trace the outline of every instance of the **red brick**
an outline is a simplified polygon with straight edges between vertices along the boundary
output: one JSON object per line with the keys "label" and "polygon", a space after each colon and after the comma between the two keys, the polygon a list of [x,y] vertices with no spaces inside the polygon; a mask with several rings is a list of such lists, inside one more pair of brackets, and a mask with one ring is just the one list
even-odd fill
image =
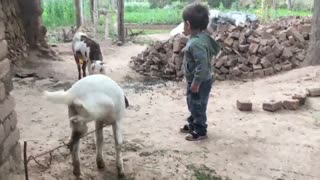
{"label": "red brick", "polygon": [[251,43],[259,44],[260,42],[261,41],[257,38],[252,37],[254,36],[250,36],[247,40],[247,42],[253,44]]}
{"label": "red brick", "polygon": [[253,72],[253,76],[256,77],[260,77],[260,78],[264,77],[264,72],[261,68],[261,70],[256,70]]}
{"label": "red brick", "polygon": [[230,34],[230,38],[231,37],[235,39],[239,39],[240,35],[240,32],[233,32]]}
{"label": "red brick", "polygon": [[287,71],[292,69],[292,64],[290,63],[288,64],[286,64],[282,65],[282,69],[283,71]]}
{"label": "red brick", "polygon": [[268,44],[268,40],[266,39],[261,39],[260,41],[260,45],[265,46]]}
{"label": "red brick", "polygon": [[247,52],[249,48],[250,45],[247,44],[245,45],[240,44],[239,47],[239,51],[242,52]]}
{"label": "red brick", "polygon": [[301,42],[305,42],[305,40],[303,36],[293,27],[289,27],[287,31],[288,31],[288,34],[292,35],[296,40]]}
{"label": "red brick", "polygon": [[265,56],[271,63],[274,63],[276,58],[275,54],[273,52],[271,52],[269,53]]}
{"label": "red brick", "polygon": [[239,69],[245,72],[249,71],[249,67],[244,64],[240,64],[239,67]]}
{"label": "red brick", "polygon": [[237,100],[237,108],[241,111],[252,111],[252,103],[249,101]]}
{"label": "red brick", "polygon": [[239,67],[235,67],[231,70],[231,74],[236,75],[234,76],[238,76],[241,75],[241,71],[240,71]]}
{"label": "red brick", "polygon": [[247,65],[249,64],[249,59],[243,57],[239,57],[239,62],[240,62]]}
{"label": "red brick", "polygon": [[298,109],[300,105],[300,101],[295,99],[291,100],[286,100],[282,102],[282,104],[284,108],[285,109],[292,110],[296,110]]}
{"label": "red brick", "polygon": [[298,60],[302,62],[303,60],[304,62],[305,56],[302,54],[304,53],[298,53],[296,57]]}
{"label": "red brick", "polygon": [[290,50],[289,48],[284,48],[283,52],[282,53],[281,57],[285,59],[290,59],[293,55],[293,54]]}
{"label": "red brick", "polygon": [[275,43],[276,45],[276,40],[274,39],[270,39],[269,41],[268,39],[267,45],[272,47]]}
{"label": "red brick", "polygon": [[320,88],[309,88],[308,90],[307,88],[308,94],[308,96],[313,97],[320,96]]}
{"label": "red brick", "polygon": [[300,27],[301,32],[310,33],[311,31],[311,24],[305,24],[301,26]]}
{"label": "red brick", "polygon": [[264,72],[265,76],[269,76],[274,74],[274,69],[271,67],[264,69]]}
{"label": "red brick", "polygon": [[278,36],[280,41],[284,41],[287,40],[287,31],[283,30],[285,31],[281,31]]}
{"label": "red brick", "polygon": [[220,70],[223,74],[227,74],[229,71],[226,67],[222,66],[221,66]]}
{"label": "red brick", "polygon": [[262,65],[260,64],[254,64],[253,66],[253,70],[258,70],[262,69]]}
{"label": "red brick", "polygon": [[274,69],[278,72],[282,70],[282,66],[279,64],[275,64],[274,67]]}
{"label": "red brick", "polygon": [[233,45],[234,39],[230,37],[228,37],[224,42],[224,44],[230,47]]}
{"label": "red brick", "polygon": [[299,100],[300,106],[304,105],[307,97],[305,96],[307,95],[294,95],[292,98],[292,99]]}
{"label": "red brick", "polygon": [[261,64],[263,67],[264,68],[272,67],[270,66],[272,65],[271,62],[265,57],[261,59]]}
{"label": "red brick", "polygon": [[281,101],[277,101],[271,100],[272,101],[263,103],[263,110],[271,112],[274,112],[282,109],[282,103]]}
{"label": "red brick", "polygon": [[259,44],[253,43],[251,43],[249,47],[249,53],[253,54],[257,54],[255,53],[257,52],[259,48]]}
{"label": "red brick", "polygon": [[220,68],[224,63],[228,61],[228,56],[224,56],[219,59],[218,60],[216,64],[215,63],[215,67]]}
{"label": "red brick", "polygon": [[249,57],[249,62],[254,65],[259,63],[259,59],[260,61],[259,57],[258,57],[254,55],[253,55]]}
{"label": "red brick", "polygon": [[277,43],[277,44],[274,45],[272,49],[273,49],[273,51],[277,57],[280,57],[282,54],[284,47]]}

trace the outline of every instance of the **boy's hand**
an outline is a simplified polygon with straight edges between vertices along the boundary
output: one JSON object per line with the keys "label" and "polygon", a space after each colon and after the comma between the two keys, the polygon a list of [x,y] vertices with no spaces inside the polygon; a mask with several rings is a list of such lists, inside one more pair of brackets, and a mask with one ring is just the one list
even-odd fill
{"label": "boy's hand", "polygon": [[198,93],[199,91],[199,85],[198,85],[193,82],[191,85],[191,92],[194,93]]}

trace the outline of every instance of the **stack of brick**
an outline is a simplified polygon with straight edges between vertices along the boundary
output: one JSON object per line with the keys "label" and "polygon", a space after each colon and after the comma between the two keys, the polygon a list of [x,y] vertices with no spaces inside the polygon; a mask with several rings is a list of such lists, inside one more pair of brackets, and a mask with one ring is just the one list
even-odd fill
{"label": "stack of brick", "polygon": [[168,79],[180,79],[183,75],[181,67],[182,65],[183,57],[180,53],[182,48],[186,45],[187,38],[181,35],[180,35],[165,41],[167,42],[162,42],[158,41],[147,47],[148,48],[137,56],[131,58],[130,67],[136,71],[147,76],[160,77]]}
{"label": "stack of brick", "polygon": [[[311,30],[311,19],[298,17],[285,17],[268,25],[250,24],[235,26],[228,24],[222,24],[218,25],[212,36],[221,45],[222,50],[217,56],[213,58],[212,63],[214,67],[216,79],[220,80],[233,79],[243,79],[268,76],[272,75],[278,72],[289,70],[298,67],[304,60]],[[157,42],[150,46],[136,57],[133,57],[130,64],[132,68],[138,72],[148,76],[164,77],[170,79],[180,79],[184,76],[181,67],[183,53],[179,52],[184,48],[187,38],[181,35],[170,39],[163,43]]]}
{"label": "stack of brick", "polygon": [[299,66],[304,60],[311,29],[311,23],[310,18],[302,18],[292,17],[290,18],[285,18],[266,26],[260,25],[257,29],[247,28],[244,26],[238,26],[236,27],[229,24],[221,25],[219,26],[212,36],[220,43],[223,49],[213,60],[216,75],[215,75],[218,80],[232,79],[243,79],[259,77],[269,76],[281,71],[285,71]]}
{"label": "stack of brick", "polygon": [[[17,180],[22,179],[21,170],[22,172],[21,161],[21,147],[19,141],[20,136],[19,129],[16,127],[17,123],[17,116],[14,110],[15,104],[14,98],[9,94],[13,87],[12,81],[11,66],[11,62],[7,59],[8,53],[8,45],[5,39],[5,29],[1,27],[0,32],[0,180]],[[0,14],[3,12],[0,8]]]}

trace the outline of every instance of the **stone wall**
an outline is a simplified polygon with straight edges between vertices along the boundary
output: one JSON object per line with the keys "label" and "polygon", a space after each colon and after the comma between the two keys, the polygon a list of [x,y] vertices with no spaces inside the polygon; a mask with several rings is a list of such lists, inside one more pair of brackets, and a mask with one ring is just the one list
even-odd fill
{"label": "stone wall", "polygon": [[[1,17],[0,22],[0,180],[22,180],[23,175],[22,174],[21,146],[19,142],[20,136],[19,130],[17,127],[17,115],[14,110],[15,106],[15,100],[10,94],[13,88],[12,79],[11,62],[8,58],[8,44],[6,40],[5,32],[5,28],[3,27],[4,21]],[[0,7],[0,18],[3,13],[2,9]]]}
{"label": "stone wall", "polygon": [[26,58],[28,55],[28,46],[24,36],[25,34],[25,30],[22,21],[21,17],[22,17],[20,9],[18,2],[18,0],[0,0],[0,7],[1,11],[0,13],[0,17],[2,21],[0,21],[0,28],[1,32],[5,27],[5,38],[7,41],[9,51],[8,56],[8,57],[13,63],[17,65],[21,65],[23,64],[22,60]]}

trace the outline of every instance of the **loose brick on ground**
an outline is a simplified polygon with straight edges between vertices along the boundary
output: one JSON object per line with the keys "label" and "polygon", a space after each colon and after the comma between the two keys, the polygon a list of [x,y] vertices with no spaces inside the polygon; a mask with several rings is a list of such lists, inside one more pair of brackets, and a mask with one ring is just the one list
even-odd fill
{"label": "loose brick on ground", "polygon": [[282,102],[280,101],[271,100],[270,102],[264,102],[263,105],[263,110],[271,112],[274,112],[282,109]]}
{"label": "loose brick on ground", "polygon": [[309,88],[308,90],[307,88],[308,94],[308,96],[313,97],[320,96],[320,88]]}
{"label": "loose brick on ground", "polygon": [[299,100],[300,104],[300,106],[304,105],[307,97],[306,95],[295,95],[291,98],[294,99]]}
{"label": "loose brick on ground", "polygon": [[241,111],[252,111],[252,102],[248,100],[237,100],[237,108]]}
{"label": "loose brick on ground", "polygon": [[296,99],[291,99],[293,100],[286,100],[282,102],[282,104],[284,108],[285,109],[292,110],[296,110],[298,109],[300,105],[300,101]]}

